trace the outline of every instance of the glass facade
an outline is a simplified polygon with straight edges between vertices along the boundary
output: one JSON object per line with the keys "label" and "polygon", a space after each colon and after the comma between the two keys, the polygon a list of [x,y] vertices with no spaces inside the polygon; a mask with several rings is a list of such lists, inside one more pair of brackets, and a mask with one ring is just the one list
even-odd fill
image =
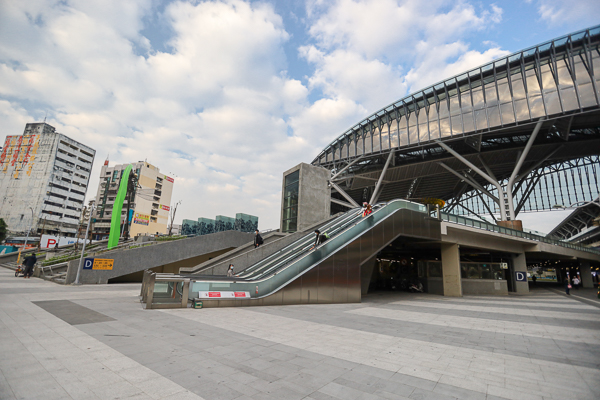
{"label": "glass facade", "polygon": [[282,223],[283,221],[282,232],[296,232],[297,228],[298,206],[299,184],[299,179],[300,169],[286,176],[284,180],[284,187],[282,211],[283,212]]}
{"label": "glass facade", "polygon": [[439,139],[479,134],[521,124],[530,123],[542,117],[557,117],[598,107],[600,94],[600,26],[569,35],[514,54],[427,88],[404,98],[367,118],[335,140],[313,160],[313,164],[332,168],[337,161],[349,161],[361,155],[380,154],[394,148],[418,145]]}

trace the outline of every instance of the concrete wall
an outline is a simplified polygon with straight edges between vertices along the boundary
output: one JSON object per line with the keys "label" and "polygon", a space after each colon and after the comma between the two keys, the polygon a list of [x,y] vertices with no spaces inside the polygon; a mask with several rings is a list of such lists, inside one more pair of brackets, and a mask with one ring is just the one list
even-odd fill
{"label": "concrete wall", "polygon": [[328,185],[328,181],[331,175],[330,171],[321,167],[314,166],[305,163],[301,163],[283,173],[282,186],[282,195],[280,223],[283,228],[283,202],[285,191],[285,177],[299,169],[299,185],[297,219],[297,231],[302,231],[315,224],[329,217],[331,211],[330,207],[331,203],[331,191]]}
{"label": "concrete wall", "polygon": [[[236,231],[228,231],[184,239],[152,245],[147,247],[143,247],[101,254],[97,258],[114,260],[113,270],[82,270],[81,277],[81,283],[107,283],[109,279],[113,279],[147,269],[160,268],[165,272],[177,272],[179,268],[197,265],[207,260],[211,255],[216,256],[232,249],[253,241],[253,234]],[[69,264],[66,280],[67,284],[74,282],[76,277],[79,260],[73,260]]]}
{"label": "concrete wall", "polygon": [[462,279],[462,287],[463,295],[508,295],[507,281],[503,280],[483,279]]}

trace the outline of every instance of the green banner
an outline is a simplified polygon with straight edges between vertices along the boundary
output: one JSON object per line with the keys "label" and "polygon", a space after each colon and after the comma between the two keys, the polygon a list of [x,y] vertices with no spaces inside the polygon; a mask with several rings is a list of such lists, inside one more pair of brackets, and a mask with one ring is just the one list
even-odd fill
{"label": "green banner", "polygon": [[116,247],[118,243],[121,231],[120,232],[121,224],[121,214],[124,200],[127,193],[128,181],[129,175],[132,169],[132,165],[128,165],[124,171],[121,178],[118,192],[113,205],[111,220],[111,226],[107,248],[110,249]]}

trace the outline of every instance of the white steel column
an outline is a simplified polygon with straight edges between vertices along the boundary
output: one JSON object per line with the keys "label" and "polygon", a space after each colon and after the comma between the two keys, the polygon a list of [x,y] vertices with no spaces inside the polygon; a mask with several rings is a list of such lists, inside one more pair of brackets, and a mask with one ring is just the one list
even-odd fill
{"label": "white steel column", "polygon": [[331,186],[343,196],[351,204],[352,204],[353,207],[360,207],[356,201],[351,197],[342,189],[336,184],[335,183],[330,181]]}
{"label": "white steel column", "polygon": [[500,198],[499,197],[500,203],[500,217],[501,221],[506,221],[508,216],[504,205],[503,191],[501,186],[499,182],[491,177],[451,148],[443,142],[436,140],[439,145],[482,177],[497,188]]}
{"label": "white steel column", "polygon": [[383,179],[390,163],[393,158],[396,149],[392,149],[388,157],[376,186],[372,196],[369,202],[369,204],[374,204],[377,200],[379,196],[379,193]]}
{"label": "white steel column", "polygon": [[546,117],[541,117],[537,123],[523,151],[518,160],[517,164],[514,169],[508,181],[506,188],[506,195],[508,200],[509,214],[511,220],[515,220],[515,214],[513,200],[513,189],[517,175],[525,160],[537,136],[545,118]]}

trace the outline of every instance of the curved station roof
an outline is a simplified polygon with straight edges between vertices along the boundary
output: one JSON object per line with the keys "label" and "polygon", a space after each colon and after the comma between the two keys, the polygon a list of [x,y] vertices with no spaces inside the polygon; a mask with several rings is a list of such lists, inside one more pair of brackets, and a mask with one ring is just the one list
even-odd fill
{"label": "curved station roof", "polygon": [[[380,199],[427,197],[435,197],[449,200],[470,191],[461,187],[461,179],[440,164],[471,173],[465,165],[454,158],[440,142],[484,169],[500,181],[509,177],[537,122],[544,120],[522,170],[537,170],[565,161],[600,155],[600,25],[552,40],[507,56],[425,88],[409,95],[367,117],[335,139],[311,163],[336,171],[354,162],[347,170],[342,186],[350,196],[361,202],[365,187],[375,186],[390,152],[395,151],[383,181],[384,187]],[[473,179],[484,186],[489,183],[474,174]]]}

